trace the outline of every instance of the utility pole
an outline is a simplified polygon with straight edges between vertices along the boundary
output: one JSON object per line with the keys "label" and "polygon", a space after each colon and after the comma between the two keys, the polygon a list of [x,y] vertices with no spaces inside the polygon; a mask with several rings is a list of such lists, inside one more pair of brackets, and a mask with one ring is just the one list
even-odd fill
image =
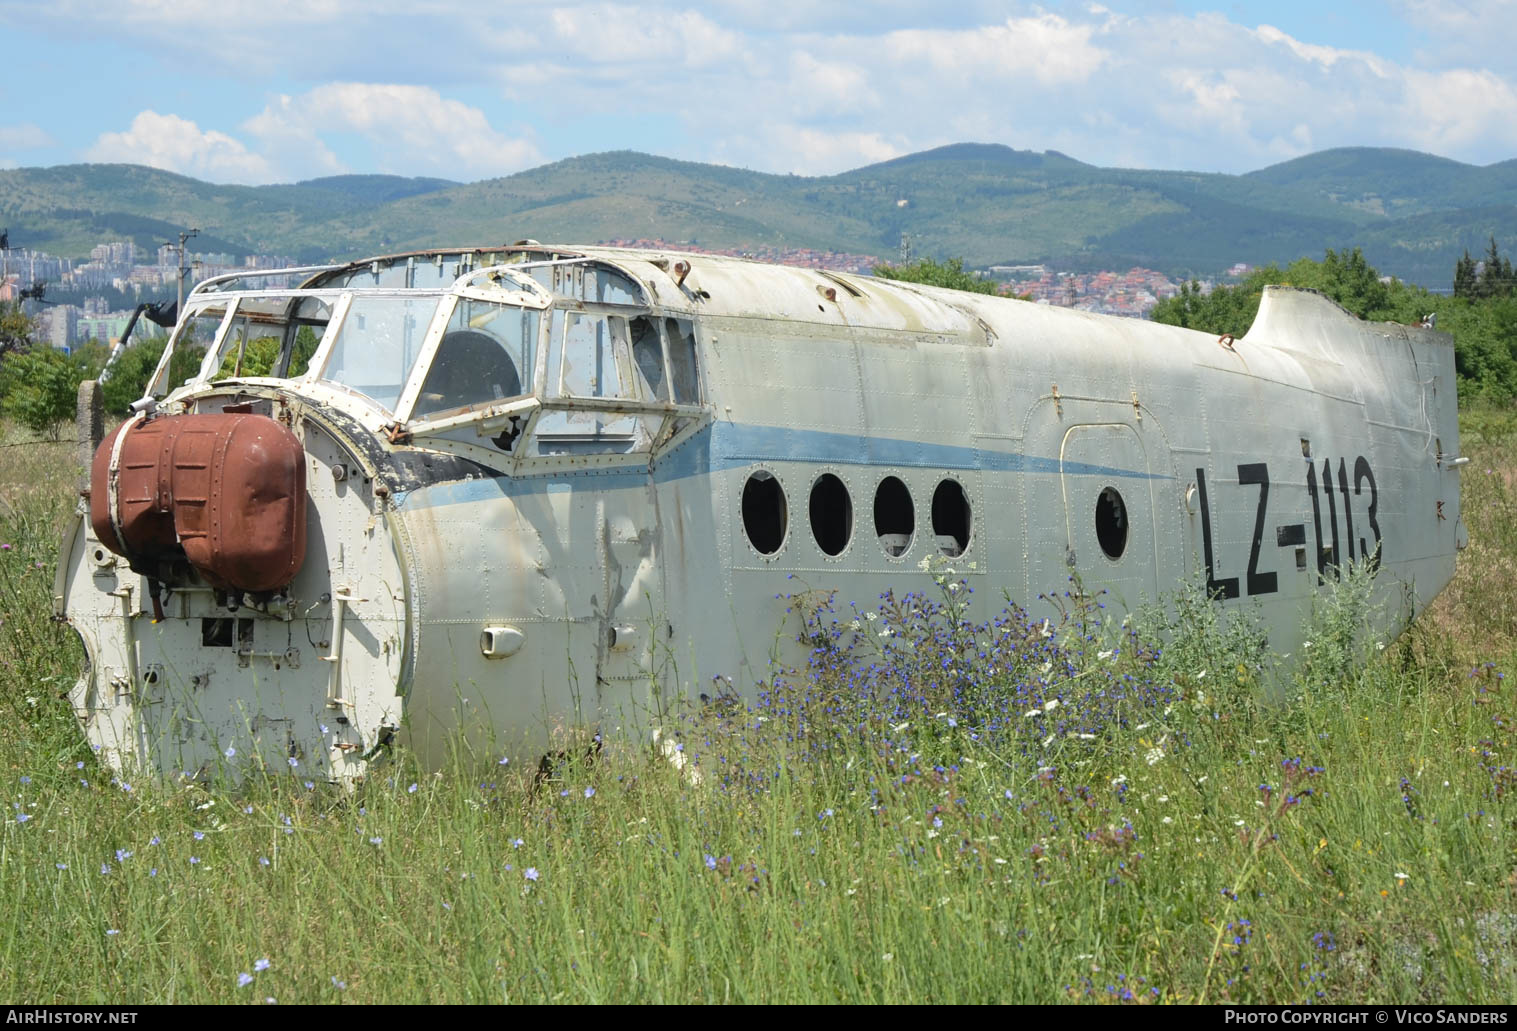
{"label": "utility pole", "polygon": [[[178,287],[176,312],[183,309],[184,280],[187,269],[185,262],[185,246],[188,239],[198,236],[200,231],[197,227],[180,233],[177,248],[178,258],[177,281]],[[174,246],[173,241],[166,241],[164,246]]]}

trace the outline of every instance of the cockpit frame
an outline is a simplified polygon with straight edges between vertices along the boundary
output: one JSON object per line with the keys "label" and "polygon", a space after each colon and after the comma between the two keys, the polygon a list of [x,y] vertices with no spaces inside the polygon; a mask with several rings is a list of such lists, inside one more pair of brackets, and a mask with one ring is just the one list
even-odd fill
{"label": "cockpit frame", "polygon": [[[509,251],[507,263],[474,264],[483,252],[428,252],[351,265],[234,273],[201,283],[190,294],[177,329],[159,363],[144,401],[180,407],[202,393],[227,387],[274,388],[329,400],[415,446],[452,453],[507,473],[563,467],[647,465],[709,421],[694,345],[695,319],[689,311],[664,310],[636,277],[602,258]],[[469,301],[538,314],[530,347],[531,369],[519,369],[518,394],[428,411],[419,406],[456,312]],[[392,405],[331,377],[328,366],[355,304],[369,300],[434,298],[423,337]],[[274,370],[289,368],[297,305],[314,298],[329,305],[330,314],[306,369],[297,376],[220,376],[230,335],[249,301],[284,301],[285,337]],[[598,391],[595,377],[587,391],[570,382],[565,336],[578,320],[600,320],[599,332],[621,334],[605,346],[615,364],[612,396]],[[197,374],[175,388],[165,382],[171,360],[197,316],[225,306]],[[310,274],[294,288],[235,289],[270,274]],[[446,285],[408,286],[382,282],[388,276],[415,283],[430,264],[439,273],[458,272]],[[677,367],[671,336],[690,352],[685,364]],[[538,435],[550,417],[558,433]],[[633,327],[644,350],[633,356]],[[575,422],[593,427],[589,433],[572,433]],[[281,317],[264,311],[263,321],[278,322]],[[604,436],[612,424],[625,431]],[[545,440],[561,441],[551,453]],[[372,275],[375,285],[357,285]]]}

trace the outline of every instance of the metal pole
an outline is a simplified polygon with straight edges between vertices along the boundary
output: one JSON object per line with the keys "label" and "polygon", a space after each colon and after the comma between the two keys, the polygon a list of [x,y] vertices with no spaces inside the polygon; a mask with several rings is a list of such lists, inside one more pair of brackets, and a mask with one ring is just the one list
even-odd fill
{"label": "metal pole", "polygon": [[185,274],[188,270],[185,261],[185,246],[188,239],[197,236],[200,232],[198,228],[194,228],[186,232],[179,232],[177,282],[177,303],[176,312],[182,310],[183,304]]}

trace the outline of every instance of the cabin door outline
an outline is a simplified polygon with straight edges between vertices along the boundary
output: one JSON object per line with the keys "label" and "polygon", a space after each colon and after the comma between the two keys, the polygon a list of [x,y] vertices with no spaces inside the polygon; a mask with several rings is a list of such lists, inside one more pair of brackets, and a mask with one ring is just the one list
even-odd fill
{"label": "cabin door outline", "polygon": [[598,621],[596,680],[602,716],[611,716],[621,709],[623,716],[654,701],[641,692],[656,676],[656,663],[668,628],[657,492],[651,485],[597,497],[598,555],[604,601]]}
{"label": "cabin door outline", "polygon": [[[1071,573],[1078,573],[1084,593],[1092,594],[1104,588],[1110,590],[1128,610],[1157,597],[1160,579],[1152,476],[1144,441],[1132,427],[1124,423],[1094,423],[1069,427],[1060,444],[1060,476],[1067,542],[1066,561]],[[1107,553],[1114,548],[1114,534],[1120,534],[1121,546],[1115,559]],[[1107,493],[1114,492],[1121,501],[1117,507]]]}

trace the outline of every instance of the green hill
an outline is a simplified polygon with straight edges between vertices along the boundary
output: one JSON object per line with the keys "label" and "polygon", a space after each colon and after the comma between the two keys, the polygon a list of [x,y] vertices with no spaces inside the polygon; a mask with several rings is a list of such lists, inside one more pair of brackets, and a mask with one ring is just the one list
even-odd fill
{"label": "green hill", "polygon": [[1316,153],[1250,173],[1245,178],[1299,190],[1379,216],[1397,217],[1450,209],[1517,204],[1517,159],[1482,168],[1419,152],[1385,148],[1342,148]]}
{"label": "green hill", "polygon": [[266,187],[221,186],[134,165],[80,165],[0,171],[0,226],[10,226],[12,244],[77,257],[103,239],[126,236],[151,247],[182,227],[201,227],[198,249],[283,254],[314,261],[441,244],[496,243],[527,237],[571,243],[655,237],[713,247],[805,247],[894,256],[905,233],[918,256],[963,257],[968,265],[1044,262],[1074,268],[1149,266],[1174,274],[1208,274],[1239,260],[1259,265],[1356,245],[1381,270],[1434,287],[1446,287],[1463,249],[1481,250],[1487,237],[1517,239],[1517,160],[1481,168],[1411,151],[1359,148],[1325,151],[1243,175],[1100,168],[1056,152],[1020,151],[996,144],[955,144],[829,176],[778,175],[626,152],[591,154],[472,184],[388,176],[341,176]]}

